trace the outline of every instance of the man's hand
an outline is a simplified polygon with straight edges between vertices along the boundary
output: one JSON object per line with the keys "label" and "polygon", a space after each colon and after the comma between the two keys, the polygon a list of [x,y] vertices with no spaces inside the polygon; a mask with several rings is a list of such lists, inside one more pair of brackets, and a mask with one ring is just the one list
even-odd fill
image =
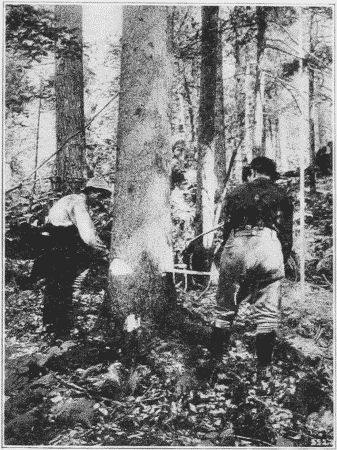
{"label": "man's hand", "polygon": [[110,252],[106,247],[103,253],[103,257],[107,259],[108,259],[110,255]]}
{"label": "man's hand", "polygon": [[95,243],[94,250],[97,255],[97,256],[102,257],[108,257],[110,252],[109,251],[107,247],[100,241],[99,241]]}
{"label": "man's hand", "polygon": [[99,265],[108,263],[109,261],[109,257],[110,253],[108,249],[104,246],[101,246],[103,247],[93,249],[92,257],[93,255],[92,263],[96,264],[95,265],[99,264]]}

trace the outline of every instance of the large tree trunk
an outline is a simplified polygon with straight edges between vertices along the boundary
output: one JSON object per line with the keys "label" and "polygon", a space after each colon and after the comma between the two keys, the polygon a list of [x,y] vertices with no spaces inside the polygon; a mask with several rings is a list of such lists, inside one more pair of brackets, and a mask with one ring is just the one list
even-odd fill
{"label": "large tree trunk", "polygon": [[117,142],[117,171],[114,202],[114,218],[111,241],[111,262],[109,270],[109,295],[105,298],[99,320],[103,327],[105,323],[108,327],[108,332],[112,332],[114,320],[120,323],[129,315],[134,314],[154,323],[165,321],[167,308],[175,293],[172,281],[173,255],[171,240],[170,192],[171,151],[169,113],[169,96],[173,74],[171,49],[168,38],[168,8],[164,6],[125,6],[123,12],[123,28],[119,115]]}
{"label": "large tree trunk", "polygon": [[[195,227],[196,236],[212,228],[213,224],[215,208],[215,194],[217,187],[217,181],[215,173],[215,109],[217,78],[218,20],[219,7],[215,7],[203,6],[202,11],[201,65],[200,92],[199,125],[198,130],[198,153],[197,186]],[[199,239],[196,245],[197,265],[195,269],[204,271],[209,269],[210,265],[210,249],[213,241],[209,235],[204,235],[202,241]]]}
{"label": "large tree trunk", "polygon": [[74,5],[56,5],[55,11],[57,26],[61,29],[59,38],[57,43],[55,89],[56,99],[56,125],[57,149],[61,148],[62,144],[73,134],[77,133],[62,150],[57,153],[54,172],[55,189],[60,190],[64,193],[76,191],[82,187],[87,177],[87,168],[85,156],[85,138],[83,66],[82,41],[82,6]]}

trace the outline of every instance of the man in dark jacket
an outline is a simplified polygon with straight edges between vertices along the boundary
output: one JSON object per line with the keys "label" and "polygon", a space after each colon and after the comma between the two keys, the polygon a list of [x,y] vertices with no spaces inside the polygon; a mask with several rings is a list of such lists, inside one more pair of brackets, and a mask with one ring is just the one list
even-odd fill
{"label": "man in dark jacket", "polygon": [[284,265],[290,254],[292,247],[293,206],[291,201],[284,189],[273,182],[277,175],[275,162],[265,157],[255,157],[250,165],[251,173],[247,182],[239,186],[226,196],[224,207],[225,220],[223,237],[224,245],[221,257],[220,266],[219,282],[216,296],[219,310],[212,336],[212,348],[214,353],[219,355],[226,349],[231,333],[231,325],[235,318],[240,304],[244,299],[248,299],[254,307],[254,318],[257,325],[256,336],[256,347],[258,362],[261,367],[270,364],[279,320],[280,308],[280,287],[281,281],[284,276]]}
{"label": "man in dark jacket", "polygon": [[72,297],[72,287],[79,270],[88,265],[91,259],[96,257],[101,258],[108,255],[108,250],[97,234],[93,221],[90,215],[90,210],[99,204],[104,197],[111,196],[111,191],[106,182],[100,178],[91,178],[81,194],[72,194],[64,196],[52,206],[46,219],[45,234],[49,235],[50,243],[49,250],[35,261],[31,276],[31,281],[36,281],[41,271],[45,271],[46,284],[44,297],[43,316],[43,323],[48,330],[62,336],[69,333],[72,323],[71,313]]}

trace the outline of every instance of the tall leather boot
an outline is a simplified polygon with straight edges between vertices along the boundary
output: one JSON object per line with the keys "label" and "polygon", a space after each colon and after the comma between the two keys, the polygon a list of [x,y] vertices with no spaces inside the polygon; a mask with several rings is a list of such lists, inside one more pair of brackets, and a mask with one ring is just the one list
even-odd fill
{"label": "tall leather boot", "polygon": [[230,331],[231,330],[214,327],[211,334],[210,341],[209,350],[214,357],[219,357],[227,351],[230,335]]}
{"label": "tall leather boot", "polygon": [[256,339],[256,351],[257,355],[258,363],[260,367],[265,367],[271,364],[273,351],[275,343],[276,334],[274,330],[273,332],[257,334]]}

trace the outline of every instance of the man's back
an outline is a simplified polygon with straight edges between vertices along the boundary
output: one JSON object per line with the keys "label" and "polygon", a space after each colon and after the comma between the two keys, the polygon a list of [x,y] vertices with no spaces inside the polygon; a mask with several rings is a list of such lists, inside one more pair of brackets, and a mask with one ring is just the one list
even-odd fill
{"label": "man's back", "polygon": [[50,210],[46,220],[46,222],[56,227],[65,227],[63,228],[74,226],[76,227],[83,242],[89,246],[101,252],[105,252],[106,248],[103,244],[98,236],[93,222],[90,216],[86,200],[85,194],[71,194],[62,198],[55,203]]}
{"label": "man's back", "polygon": [[233,322],[238,311],[239,306],[244,299],[248,300],[253,306],[254,313],[252,318],[256,325],[256,353],[260,367],[265,367],[271,363],[274,344],[280,318],[280,295],[281,281],[284,276],[284,264],[290,253],[292,246],[292,227],[293,205],[285,190],[273,183],[276,173],[276,165],[274,161],[262,156],[253,159],[250,165],[251,172],[248,182],[239,186],[226,196],[224,208],[224,244],[221,256],[219,280],[216,298],[219,309],[212,334],[210,348],[216,354],[220,354],[227,349]]}
{"label": "man's back", "polygon": [[286,191],[267,178],[259,178],[241,185],[234,189],[226,198],[226,210],[231,216],[233,229],[239,228],[248,224],[254,226],[259,226],[259,221],[263,221],[262,226],[271,226],[270,219],[274,219],[277,214],[277,211],[286,209],[289,205],[289,200]]}
{"label": "man's back", "polygon": [[47,223],[50,223],[55,226],[59,226],[66,227],[70,226],[75,225],[74,216],[74,211],[75,205],[79,205],[84,208],[86,208],[85,203],[85,196],[80,194],[71,194],[61,198],[52,206],[46,219]]}
{"label": "man's back", "polygon": [[287,194],[284,188],[280,187],[268,178],[260,177],[241,185],[236,188],[226,196],[224,210],[225,219],[224,236],[224,240],[227,240],[232,230],[244,229],[247,225],[270,228],[276,231],[281,242],[286,260],[292,247],[292,237],[293,209],[292,200]]}

